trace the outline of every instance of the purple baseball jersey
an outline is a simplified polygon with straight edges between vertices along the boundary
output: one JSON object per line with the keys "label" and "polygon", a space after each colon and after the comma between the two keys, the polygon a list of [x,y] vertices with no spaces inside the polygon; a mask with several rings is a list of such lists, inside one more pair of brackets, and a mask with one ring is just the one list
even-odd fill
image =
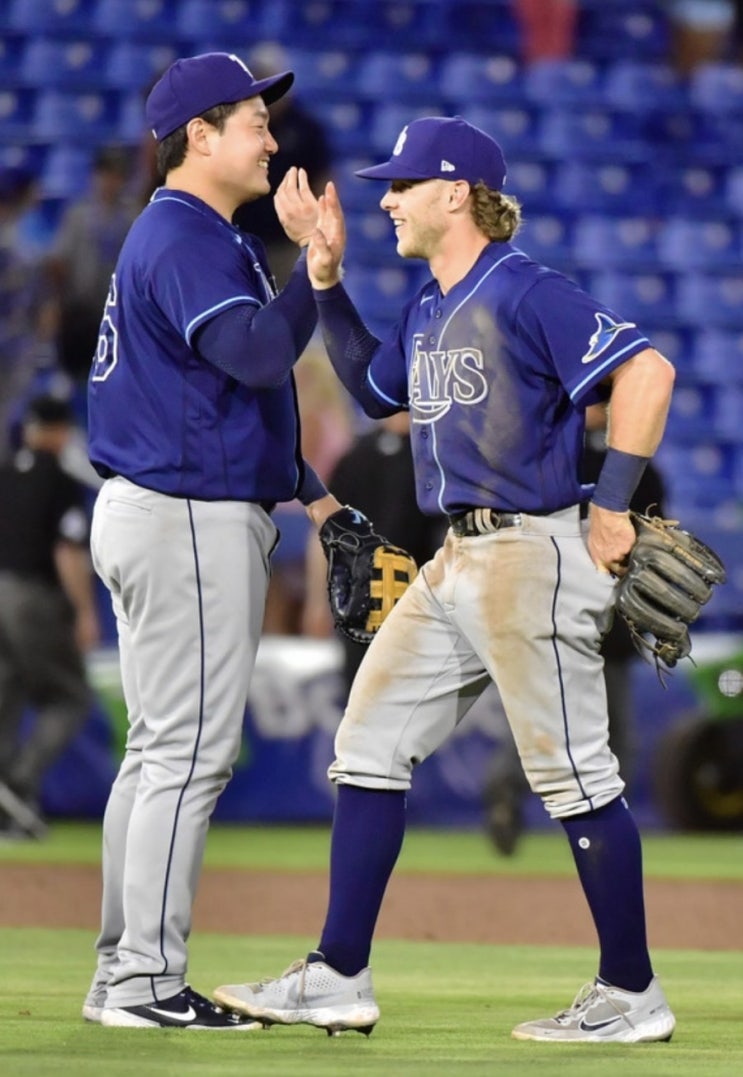
{"label": "purple baseball jersey", "polygon": [[423,512],[452,514],[473,506],[539,514],[553,512],[578,502],[588,493],[578,480],[586,406],[601,399],[599,384],[610,371],[650,345],[633,322],[622,320],[563,275],[535,263],[511,244],[491,243],[468,274],[444,296],[435,280],[429,281],[405,308],[393,339],[375,351],[368,372],[368,385],[390,409],[409,406],[418,503]]}
{"label": "purple baseball jersey", "polygon": [[105,477],[118,473],[138,485],[167,494],[207,500],[282,501],[294,498],[300,476],[299,427],[293,376],[277,387],[252,389],[197,356],[191,346],[196,331],[217,314],[241,303],[261,307],[270,302],[273,292],[261,242],[241,232],[198,198],[183,192],[161,188],[133,225],[123,245],[106,304],[97,351],[89,378],[89,453],[95,468]]}

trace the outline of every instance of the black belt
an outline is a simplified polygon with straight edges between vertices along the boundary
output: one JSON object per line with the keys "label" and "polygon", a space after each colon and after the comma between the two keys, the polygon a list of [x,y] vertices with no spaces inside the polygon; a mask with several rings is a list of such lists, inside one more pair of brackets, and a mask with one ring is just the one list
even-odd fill
{"label": "black belt", "polygon": [[273,501],[262,500],[257,502],[262,509],[268,514],[271,515],[275,508],[277,503]]}
{"label": "black belt", "polygon": [[451,530],[457,537],[468,537],[496,532],[504,528],[520,526],[522,521],[521,514],[517,513],[503,512],[485,508],[474,508],[449,516]]}

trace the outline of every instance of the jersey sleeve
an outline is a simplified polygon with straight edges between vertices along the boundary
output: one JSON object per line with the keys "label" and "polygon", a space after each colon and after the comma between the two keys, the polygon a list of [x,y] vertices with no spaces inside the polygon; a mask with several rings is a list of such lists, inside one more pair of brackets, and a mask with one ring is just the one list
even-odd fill
{"label": "jersey sleeve", "polygon": [[617,367],[651,345],[633,321],[621,317],[598,302],[566,277],[556,273],[547,273],[521,299],[518,312],[521,331],[529,344],[531,355],[544,357],[553,372],[561,381],[573,402],[585,406],[599,399],[598,383]]}
{"label": "jersey sleeve", "polygon": [[169,321],[179,329],[189,346],[196,331],[213,317],[231,307],[246,303],[260,308],[270,296],[259,293],[260,265],[251,266],[249,258],[239,239],[226,230],[222,233],[210,228],[192,228],[190,232],[173,235],[150,271],[148,280],[151,297]]}

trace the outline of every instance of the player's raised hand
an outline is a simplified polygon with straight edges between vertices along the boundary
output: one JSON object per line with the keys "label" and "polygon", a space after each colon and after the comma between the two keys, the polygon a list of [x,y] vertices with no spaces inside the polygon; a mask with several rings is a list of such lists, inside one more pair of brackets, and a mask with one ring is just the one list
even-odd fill
{"label": "player's raised hand", "polygon": [[306,246],[316,228],[318,220],[318,201],[310,187],[305,169],[292,166],[287,172],[276,191],[274,198],[274,204],[278,218],[288,237],[301,246]]}
{"label": "player's raised hand", "polygon": [[318,224],[308,247],[308,272],[314,288],[329,288],[340,280],[340,269],[346,242],[345,217],[334,184],[329,181],[319,200]]}

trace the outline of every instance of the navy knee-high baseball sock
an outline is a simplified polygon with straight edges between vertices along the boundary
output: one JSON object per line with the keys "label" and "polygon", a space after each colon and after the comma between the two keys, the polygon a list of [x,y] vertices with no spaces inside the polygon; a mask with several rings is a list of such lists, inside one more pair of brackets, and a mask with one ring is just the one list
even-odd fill
{"label": "navy knee-high baseball sock", "polygon": [[401,848],[405,830],[406,792],[374,790],[339,784],[332,831],[330,861],[330,891],[327,915],[318,949],[329,965],[344,975],[354,975],[368,965],[373,934],[386,887]]}
{"label": "navy knee-high baseball sock", "polygon": [[599,978],[607,983],[631,991],[645,991],[653,975],[647,944],[643,886],[641,842],[636,823],[623,798],[618,799],[592,812],[561,821],[568,836],[580,879],[598,933],[600,948]]}

